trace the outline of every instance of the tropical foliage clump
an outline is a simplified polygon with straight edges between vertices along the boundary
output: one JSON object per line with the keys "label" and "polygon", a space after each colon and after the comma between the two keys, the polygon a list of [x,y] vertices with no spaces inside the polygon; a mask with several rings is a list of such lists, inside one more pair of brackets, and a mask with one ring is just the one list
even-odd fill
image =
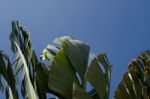
{"label": "tropical foliage clump", "polygon": [[[63,99],[108,99],[109,88],[110,80],[111,66],[109,62],[105,53],[99,54],[94,57],[89,64],[90,47],[86,44],[80,41],[75,39],[72,37],[66,36],[54,39],[52,43],[47,45],[47,46],[43,51],[41,55],[41,60],[37,57],[31,43],[28,32],[20,25],[18,21],[12,21],[12,31],[10,35],[11,44],[11,48],[16,57],[14,61],[10,61],[8,56],[2,51],[0,53],[0,71],[2,79],[1,78],[0,87],[2,90],[6,89],[6,99],[19,99],[19,95],[18,91],[21,87],[21,94],[23,98],[28,99],[47,99],[47,93],[53,94],[57,97]],[[90,91],[86,91],[87,83],[90,83],[92,87]],[[48,60],[50,64],[45,64],[42,60]],[[20,88],[18,84],[19,80],[22,83]],[[7,86],[4,86],[3,79],[5,80]]]}
{"label": "tropical foliage clump", "polygon": [[[11,60],[8,56],[4,51],[0,50],[0,90],[5,92],[6,99],[22,99],[20,98],[29,99],[46,99],[50,97],[49,99],[109,99],[109,95],[111,74],[111,65],[109,62],[105,53],[101,53],[90,59],[90,47],[86,44],[69,36],[65,36],[56,38],[49,44],[47,46],[43,51],[40,57],[37,57],[34,49],[33,49],[29,35],[25,28],[20,25],[18,21],[12,21],[12,30],[10,36],[11,45],[11,49],[15,56],[15,59]],[[124,75],[122,81],[119,83],[115,93],[114,99],[150,99],[150,51],[148,50],[139,55],[137,58],[131,61],[128,67],[128,71]],[[91,86],[90,90],[89,90],[89,85]],[[52,95],[46,95],[50,93]],[[44,61],[45,59],[48,63]]]}

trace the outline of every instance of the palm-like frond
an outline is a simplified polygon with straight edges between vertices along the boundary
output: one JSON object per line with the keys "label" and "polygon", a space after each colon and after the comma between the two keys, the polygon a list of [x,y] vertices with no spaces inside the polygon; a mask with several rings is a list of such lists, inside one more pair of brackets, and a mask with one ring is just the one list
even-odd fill
{"label": "palm-like frond", "polygon": [[[42,68],[48,67],[47,66],[39,62],[33,49],[32,46],[30,39],[29,34],[25,29],[25,28],[20,25],[18,21],[13,21],[12,24],[12,31],[10,37],[11,42],[11,46],[12,50],[16,55],[17,62],[15,72],[16,70],[16,75],[21,69],[22,71],[23,66],[22,62],[24,61],[19,61],[20,57],[20,54],[18,54],[18,48],[19,48],[22,55],[23,56],[26,63],[27,68],[29,73],[29,77],[32,85],[34,89],[37,93],[40,99],[46,99],[46,92],[48,91],[48,87],[47,88],[43,86],[48,86],[48,83],[48,82],[41,83],[41,81],[45,81],[45,79],[48,79],[48,73],[45,74],[47,75],[46,77],[44,72],[47,72],[47,70]],[[26,91],[24,90],[27,90],[25,86],[25,79],[22,79],[21,84],[22,95],[25,96]],[[16,45],[17,43],[17,47]]]}
{"label": "palm-like frond", "polygon": [[[29,35],[29,33],[24,29],[25,28],[21,26],[18,21],[13,21],[12,24],[12,31],[10,35],[11,44],[11,48],[14,53],[17,53],[18,51],[18,50],[15,44],[14,43],[15,41],[22,52],[23,55],[26,61],[28,69],[29,69],[29,75],[32,82],[33,84],[34,78],[34,73],[36,73],[32,71],[35,71],[35,66],[33,65],[35,65],[33,61],[33,57],[35,54],[34,55],[34,50],[33,50]],[[18,65],[18,67],[16,67],[16,72],[18,72],[20,70],[21,66],[22,65]],[[34,58],[35,61],[37,61],[36,56]]]}
{"label": "palm-like frond", "polygon": [[30,79],[28,67],[25,59],[23,54],[22,53],[22,52],[16,42],[13,43],[16,45],[16,46],[18,50],[17,54],[19,59],[18,62],[21,63],[17,65],[22,65],[23,69],[22,67],[23,71],[23,77],[25,78],[23,78],[25,82],[25,88],[26,86],[25,91],[25,98],[30,99],[38,99],[38,96],[37,96],[35,91],[33,87]]}
{"label": "palm-like frond", "polygon": [[128,70],[124,75],[122,80],[119,84],[115,93],[115,99],[128,99],[126,98],[131,99],[150,99],[150,93],[149,95],[150,91],[150,51],[148,50],[144,52],[139,55],[139,57],[138,57],[132,61],[131,62],[129,65]]}

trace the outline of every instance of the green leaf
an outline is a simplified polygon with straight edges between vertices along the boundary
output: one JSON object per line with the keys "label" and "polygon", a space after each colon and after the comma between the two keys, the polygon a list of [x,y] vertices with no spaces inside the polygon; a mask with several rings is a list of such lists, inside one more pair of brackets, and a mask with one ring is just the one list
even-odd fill
{"label": "green leaf", "polygon": [[42,63],[38,63],[40,64],[37,64],[36,69],[36,77],[38,88],[37,88],[39,91],[38,96],[39,94],[40,99],[46,99],[46,92],[49,92],[48,83],[49,68],[49,67]]}
{"label": "green leaf", "polygon": [[89,46],[80,41],[76,40],[65,40],[62,45],[65,53],[71,63],[76,71],[79,75],[82,82],[82,87],[85,82],[83,81],[85,80],[84,76],[87,68],[89,56],[89,50],[90,50]]}
{"label": "green leaf", "polygon": [[65,54],[63,49],[61,49],[56,55],[54,58],[54,62],[53,60],[51,67],[50,68],[48,80],[48,85],[49,89],[53,91],[53,93],[57,95],[58,97],[66,99],[71,99],[72,97],[73,82],[75,81],[76,77],[76,73],[74,69],[68,60]]}
{"label": "green leaf", "polygon": [[13,41],[12,43],[11,41],[11,47],[13,52],[17,52],[17,48],[16,47],[13,42],[15,42],[17,43],[20,48],[20,49],[24,55],[26,60],[30,62],[30,58],[31,60],[33,50],[31,44],[32,46],[30,39],[29,34],[25,29],[25,28],[20,25],[18,21],[13,21],[12,24],[12,31],[10,35],[10,40]]}
{"label": "green leaf", "polygon": [[19,62],[20,60],[20,64],[21,62],[23,67],[22,70],[23,68],[23,74],[25,82],[26,87],[25,85],[26,89],[25,90],[26,94],[25,92],[25,97],[29,99],[38,99],[38,98],[35,91],[34,90],[34,89],[30,80],[29,73],[29,72],[25,58],[18,45],[15,41],[14,44],[15,44],[17,49],[18,49],[18,54],[20,57]]}
{"label": "green leaf", "polygon": [[98,55],[97,54],[97,59],[100,64],[101,64],[104,69],[106,73],[105,74],[107,79],[106,80],[107,84],[110,84],[111,72],[111,66],[107,58],[106,53],[102,53]]}
{"label": "green leaf", "polygon": [[[16,65],[15,71],[16,69],[16,73],[17,75],[19,71],[22,70],[22,64],[23,66],[22,61],[18,61],[19,58],[20,60],[20,55],[18,54],[16,54],[18,50],[15,44],[14,45],[14,40],[17,43],[26,61],[27,67],[29,71],[29,77],[34,88],[35,90],[36,88],[37,92],[40,96],[38,97],[40,98],[44,96],[41,96],[42,93],[45,96],[46,93],[41,92],[43,93],[38,92],[41,90],[37,89],[38,88],[40,87],[38,85],[40,84],[37,85],[38,82],[39,84],[39,79],[36,83],[36,69],[35,71],[36,66],[38,63],[38,61],[35,53],[32,47],[32,45],[30,39],[29,33],[25,30],[25,28],[20,25],[18,21],[13,21],[12,24],[12,31],[10,35],[11,45],[12,50],[16,55],[16,63],[18,63],[14,65]],[[23,90],[24,87],[25,89],[24,85],[21,85]],[[21,82],[23,82],[22,80]]]}
{"label": "green leaf", "polygon": [[101,69],[96,59],[94,59],[91,64],[87,71],[85,76],[87,80],[89,80],[93,87],[95,88],[99,95],[102,99],[106,99],[106,83],[105,78]]}
{"label": "green leaf", "polygon": [[[100,60],[106,58],[107,57],[102,55],[104,54],[100,54],[103,56],[97,55],[100,57],[105,57],[103,58],[101,58],[95,57],[92,61],[87,71],[86,72],[85,76],[88,81],[89,79],[89,81],[94,88],[98,94],[100,98],[101,99],[108,99],[109,97],[109,85],[110,79],[108,79],[106,78],[106,74],[110,74],[110,64],[106,61],[104,60]],[[105,63],[105,67],[107,67],[104,68],[106,73],[103,72],[102,67],[101,65],[103,63]],[[106,69],[106,68],[108,69],[109,69],[107,72]],[[101,64],[100,63],[101,61]]]}
{"label": "green leaf", "polygon": [[[29,75],[32,83],[34,82],[34,78],[35,74],[34,74],[35,72],[34,71],[35,67],[32,60],[33,60],[33,57],[34,51],[32,47],[32,45],[30,39],[29,33],[25,30],[25,28],[20,25],[18,21],[13,21],[12,24],[12,30],[10,36],[11,44],[11,48],[14,53],[17,53],[18,49],[17,49],[15,44],[13,43],[16,42],[20,49],[26,61],[27,66],[29,70]],[[22,66],[21,67],[21,62],[20,64],[19,61],[17,66],[19,67],[16,67],[16,73],[18,73]],[[19,56],[19,54],[17,57],[18,60]]]}

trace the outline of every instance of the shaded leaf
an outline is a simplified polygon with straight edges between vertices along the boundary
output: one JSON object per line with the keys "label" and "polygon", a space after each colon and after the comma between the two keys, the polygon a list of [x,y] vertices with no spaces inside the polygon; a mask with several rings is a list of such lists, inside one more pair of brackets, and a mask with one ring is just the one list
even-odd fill
{"label": "shaded leaf", "polygon": [[49,92],[48,83],[49,68],[49,67],[41,63],[39,63],[38,65],[37,63],[36,70],[36,77],[38,88],[37,88],[39,91],[38,95],[40,96],[40,99],[46,99],[46,92]]}

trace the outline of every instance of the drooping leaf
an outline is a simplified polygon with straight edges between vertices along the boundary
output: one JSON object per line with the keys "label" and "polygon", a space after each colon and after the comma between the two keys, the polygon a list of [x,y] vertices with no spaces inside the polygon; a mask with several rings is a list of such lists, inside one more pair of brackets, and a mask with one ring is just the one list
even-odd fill
{"label": "drooping leaf", "polygon": [[84,76],[87,68],[89,56],[89,50],[90,50],[89,46],[80,41],[76,40],[65,40],[62,45],[65,53],[68,58],[76,71],[79,75],[82,82],[82,87],[85,82],[83,81],[85,80]]}

